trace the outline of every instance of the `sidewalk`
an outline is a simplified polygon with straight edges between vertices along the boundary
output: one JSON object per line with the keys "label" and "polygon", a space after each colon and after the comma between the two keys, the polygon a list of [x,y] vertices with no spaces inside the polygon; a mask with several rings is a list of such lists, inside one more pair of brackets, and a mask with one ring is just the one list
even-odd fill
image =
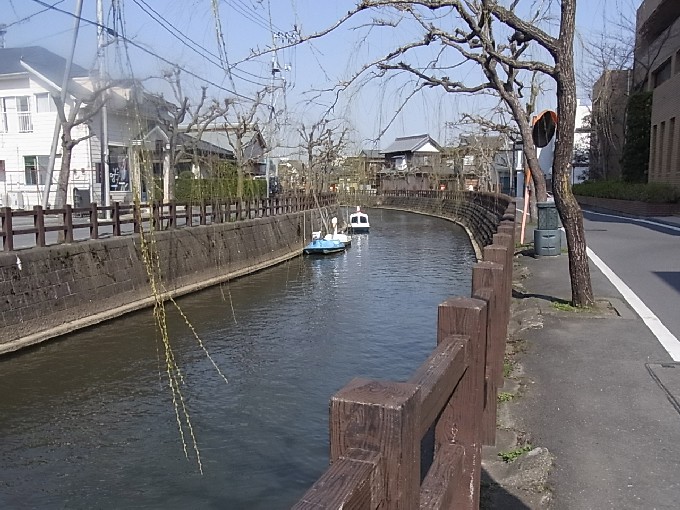
{"label": "sidewalk", "polygon": [[[486,449],[484,467],[487,474],[487,496],[482,508],[511,509],[515,508],[592,509],[675,509],[680,507],[680,405],[680,364],[674,364],[657,340],[598,269],[591,263],[591,274],[595,296],[601,306],[597,312],[575,311],[555,303],[567,303],[571,295],[567,255],[535,258],[529,251],[516,255],[513,313],[507,357],[512,370],[506,381],[506,391],[516,396],[506,403],[500,403],[498,447]],[[498,452],[507,452],[527,442],[535,449],[508,464],[498,459]],[[680,224],[680,218],[672,217],[673,224]]]}

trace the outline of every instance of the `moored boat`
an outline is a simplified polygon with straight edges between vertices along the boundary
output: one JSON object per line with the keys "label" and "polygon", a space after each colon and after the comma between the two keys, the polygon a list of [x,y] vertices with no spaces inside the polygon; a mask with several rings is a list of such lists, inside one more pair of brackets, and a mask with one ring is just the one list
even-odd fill
{"label": "moored boat", "polygon": [[303,254],[311,255],[314,254],[322,254],[324,255],[344,251],[346,247],[342,241],[335,239],[321,239],[321,232],[313,232],[312,241],[303,248]]}
{"label": "moored boat", "polygon": [[351,233],[369,233],[370,227],[368,216],[366,213],[361,212],[360,207],[361,206],[357,206],[356,212],[352,213],[349,217],[349,229]]}
{"label": "moored boat", "polygon": [[326,240],[337,240],[342,242],[346,246],[350,245],[352,239],[350,235],[342,233],[338,233],[337,228],[337,218],[333,217],[331,221],[333,226],[333,233],[328,234],[323,238]]}

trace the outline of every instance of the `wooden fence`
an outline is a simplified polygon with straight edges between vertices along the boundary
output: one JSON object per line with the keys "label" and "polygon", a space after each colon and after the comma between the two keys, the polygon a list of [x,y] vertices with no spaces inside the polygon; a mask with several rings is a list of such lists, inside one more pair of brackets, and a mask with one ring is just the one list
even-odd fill
{"label": "wooden fence", "polygon": [[[13,210],[8,207],[0,208],[0,235],[3,251],[14,251],[16,236],[33,235],[32,247],[44,247],[50,244],[70,243],[77,240],[96,239],[103,235],[117,236],[138,233],[142,230],[179,228],[245,220],[298,212],[336,205],[336,194],[326,193],[315,198],[311,196],[286,195],[279,197],[245,200],[203,202],[198,204],[169,202],[170,203],[130,204],[115,203],[111,206],[105,207],[92,203],[89,207],[77,208],[67,205],[62,209],[44,209],[39,205],[30,210]],[[53,231],[59,234],[48,242],[46,234]],[[76,239],[75,231],[88,232]]]}
{"label": "wooden fence", "polygon": [[[483,248],[483,259],[473,267],[471,296],[451,298],[438,306],[437,347],[407,382],[389,382],[355,379],[333,396],[330,402],[330,467],[293,508],[297,510],[340,509],[478,509],[480,500],[481,446],[495,444],[497,393],[503,382],[503,363],[510,310],[514,245],[514,203],[506,211],[491,244]],[[421,442],[426,433],[434,429],[433,461],[424,477],[420,473]]]}

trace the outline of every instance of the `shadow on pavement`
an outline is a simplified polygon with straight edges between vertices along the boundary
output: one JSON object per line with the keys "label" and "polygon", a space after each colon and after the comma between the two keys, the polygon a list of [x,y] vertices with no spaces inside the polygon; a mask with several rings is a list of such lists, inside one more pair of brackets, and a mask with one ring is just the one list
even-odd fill
{"label": "shadow on pavement", "polygon": [[651,273],[659,278],[664,282],[677,291],[680,292],[680,272],[666,271],[654,271]]}
{"label": "shadow on pavement", "polygon": [[[664,221],[653,218],[645,218],[631,217],[609,212],[605,212],[599,213],[595,211],[591,211],[583,210],[584,218],[591,221],[602,223],[630,223],[661,233],[674,236],[680,236],[680,231],[664,227]],[[586,229],[586,231],[602,231],[607,229]],[[668,222],[668,227],[675,227],[677,230],[677,225]]]}
{"label": "shadow on pavement", "polygon": [[530,510],[530,507],[525,504],[521,499],[509,492],[497,483],[489,473],[483,467],[481,477],[480,510]]}
{"label": "shadow on pavement", "polygon": [[512,293],[512,297],[516,299],[525,299],[534,298],[539,299],[553,303],[568,305],[570,304],[570,301],[552,296],[543,294],[529,293],[521,292],[513,288]]}

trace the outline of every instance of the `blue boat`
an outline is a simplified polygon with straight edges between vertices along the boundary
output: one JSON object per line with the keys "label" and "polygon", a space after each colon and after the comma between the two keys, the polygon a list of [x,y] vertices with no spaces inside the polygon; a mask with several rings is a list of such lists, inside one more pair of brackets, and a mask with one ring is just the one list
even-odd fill
{"label": "blue boat", "polygon": [[313,232],[312,240],[303,250],[303,254],[311,255],[312,254],[328,254],[340,252],[345,250],[346,246],[341,240],[333,239],[324,239],[320,238],[320,232]]}

